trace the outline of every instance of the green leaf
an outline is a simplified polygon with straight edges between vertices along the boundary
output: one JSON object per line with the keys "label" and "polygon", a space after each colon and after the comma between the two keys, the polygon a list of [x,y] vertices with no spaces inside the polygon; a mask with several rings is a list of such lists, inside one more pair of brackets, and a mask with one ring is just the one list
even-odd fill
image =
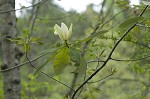
{"label": "green leaf", "polygon": [[37,75],[44,66],[46,66],[47,62],[48,63],[56,56],[57,52],[56,50],[47,60],[47,61],[37,68],[34,74],[35,75]]}
{"label": "green leaf", "polygon": [[17,37],[19,38],[6,38],[12,42],[14,42],[20,45],[24,44],[25,40],[24,42],[23,38]]}
{"label": "green leaf", "polygon": [[75,49],[77,48],[71,47],[69,49],[69,54],[71,61],[75,63],[77,67],[78,66],[80,65],[80,53]]}
{"label": "green leaf", "polygon": [[37,38],[33,38],[29,39],[33,42],[31,43],[39,44],[43,44],[40,40],[40,38],[36,37]]}
{"label": "green leaf", "polygon": [[127,19],[118,26],[121,28],[127,28],[133,25],[141,19],[144,19],[141,17],[132,17],[134,18],[129,18]]}
{"label": "green leaf", "polygon": [[23,46],[24,48],[24,52],[27,53],[30,49],[30,45],[26,43],[25,42]]}
{"label": "green leaf", "polygon": [[84,73],[85,75],[87,68],[87,64],[84,58],[82,57],[80,57],[80,64],[77,68],[79,73]]}
{"label": "green leaf", "polygon": [[65,47],[59,51],[60,52],[56,54],[58,55],[56,55],[54,60],[53,63],[53,67],[55,71],[56,74],[58,74],[62,73],[63,69],[67,66],[70,61],[70,58],[68,54],[68,47]]}

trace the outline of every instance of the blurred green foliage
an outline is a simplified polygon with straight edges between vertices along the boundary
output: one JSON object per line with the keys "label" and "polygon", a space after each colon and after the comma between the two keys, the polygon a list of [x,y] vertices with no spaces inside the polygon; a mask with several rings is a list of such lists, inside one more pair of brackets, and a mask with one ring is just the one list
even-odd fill
{"label": "blurred green foliage", "polygon": [[[135,22],[139,22],[139,23],[127,36],[120,44],[114,52],[110,60],[106,66],[95,76],[93,78],[90,82],[96,82],[94,83],[87,83],[78,98],[79,99],[149,99],[150,95],[150,58],[143,58],[150,55],[150,29],[150,25],[149,8],[145,13],[142,18],[136,17],[140,14],[144,7],[143,3],[131,7],[128,0],[106,0],[105,4],[99,8],[104,8],[98,12],[94,10],[95,5],[91,4],[87,6],[86,12],[79,13],[73,10],[68,12],[56,5],[50,0],[48,0],[43,4],[38,7],[37,15],[36,17],[34,26],[33,31],[31,31],[32,21],[32,9],[27,9],[27,13],[18,18],[17,22],[18,34],[18,38],[11,40],[18,43],[16,44],[24,44],[29,46],[28,50],[28,54],[30,59],[49,51],[51,52],[36,61],[32,62],[38,69],[37,71],[32,68],[29,63],[21,67],[21,72],[22,88],[21,93],[22,99],[63,99],[69,91],[67,87],[46,76],[39,72],[41,70],[55,78],[57,80],[64,83],[69,86],[72,84],[75,74],[79,73],[73,88],[75,89],[83,82],[85,78],[92,74],[103,62],[106,58],[114,45],[127,29],[129,27]],[[73,22],[73,32],[71,37],[68,42],[70,48],[65,47],[61,52],[55,53],[59,50],[64,46],[64,42],[60,40],[58,36],[54,35],[54,30],[53,28],[55,24],[61,24],[61,21],[68,25]],[[0,75],[0,88],[2,89],[3,85],[2,76],[2,72]],[[3,95],[3,90],[0,90],[0,99],[2,99]],[[27,51],[26,47],[20,47],[21,50]],[[26,57],[23,57],[21,61],[22,62],[26,61]],[[107,76],[111,74],[114,70],[114,74],[108,77]],[[31,34],[31,38],[27,37]],[[57,71],[59,75],[55,75]],[[88,45],[85,47],[86,43]],[[37,75],[32,75],[35,73]]]}

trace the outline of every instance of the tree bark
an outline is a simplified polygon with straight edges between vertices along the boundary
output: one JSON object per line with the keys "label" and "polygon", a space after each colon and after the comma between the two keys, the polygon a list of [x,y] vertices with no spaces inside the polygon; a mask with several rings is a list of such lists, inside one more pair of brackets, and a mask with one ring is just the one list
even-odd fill
{"label": "tree bark", "polygon": [[[13,67],[18,64],[20,59],[23,54],[22,54],[14,43],[7,39],[16,38],[17,32],[16,23],[17,19],[16,18],[15,11],[9,11],[10,10],[14,10],[15,8],[15,0],[0,0],[0,12],[2,12],[6,11],[8,12],[2,13],[0,13],[0,29],[2,36],[2,58],[3,64],[1,65],[1,69],[3,70],[7,69],[11,67]],[[20,83],[20,75],[19,68],[15,68],[15,69],[9,71],[3,72],[4,84],[4,99],[19,99],[21,98],[20,89],[21,88]]]}

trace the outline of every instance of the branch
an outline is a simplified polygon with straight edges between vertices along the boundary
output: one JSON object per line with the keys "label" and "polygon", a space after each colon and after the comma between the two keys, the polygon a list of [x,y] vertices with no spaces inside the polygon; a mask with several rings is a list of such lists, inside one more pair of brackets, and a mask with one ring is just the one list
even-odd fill
{"label": "branch", "polygon": [[[35,7],[33,7],[33,14],[31,18],[32,23],[31,28],[31,32],[29,36],[30,39],[33,34],[33,31],[35,23],[37,17],[38,9],[39,11],[39,6]],[[35,9],[35,13],[34,11]]]}
{"label": "branch", "polygon": [[28,8],[36,6],[41,4],[45,2],[47,0],[43,0],[33,5],[27,7],[23,7],[19,9],[5,10],[7,11],[0,11],[0,14],[8,13],[14,11],[16,11]]}
{"label": "branch", "polygon": [[[50,78],[59,83],[65,86],[73,91],[76,91],[64,83],[56,79],[44,72],[40,70],[39,71],[39,72]],[[26,51],[26,58],[29,62],[32,67],[37,70],[37,68],[33,65],[28,57],[28,55]]]}
{"label": "branch", "polygon": [[[75,96],[80,89],[90,80],[103,68],[104,68],[107,63],[111,58],[112,55],[116,48],[119,44],[126,36],[136,25],[138,23],[136,23],[128,29],[124,34],[117,42],[112,49],[104,63],[103,63],[101,67],[100,67],[95,71],[82,83],[75,91],[71,98],[72,99],[74,99]],[[139,16],[142,16],[148,7],[148,4],[144,9]]]}
{"label": "branch", "polygon": [[141,24],[136,24],[136,25],[141,27],[150,28],[150,26],[146,26]]}
{"label": "branch", "polygon": [[[147,45],[146,44],[134,41],[124,39],[123,41],[125,41],[133,43],[147,48],[150,49],[150,47]],[[104,37],[100,39],[109,39],[116,40],[120,40],[116,38],[110,38]]]}
{"label": "branch", "polygon": [[115,73],[113,72],[103,78],[99,80],[91,82],[87,82],[90,83],[96,83],[101,81],[113,75]]}
{"label": "branch", "polygon": [[102,82],[99,86],[100,86],[106,83],[106,81],[111,80],[119,80],[123,82],[140,82],[145,85],[148,85],[145,83],[147,82],[141,81],[138,79],[133,79],[127,78],[115,77],[111,77],[113,78],[109,78],[109,79]]}
{"label": "branch", "polygon": [[[137,61],[145,59],[150,58],[150,56],[144,56],[146,57],[135,59],[120,59],[110,58],[111,60],[118,61],[122,61],[126,62],[133,61]],[[98,62],[106,62],[102,60],[89,60],[91,61],[87,61],[87,63]]]}
{"label": "branch", "polygon": [[118,61],[122,61],[126,62],[131,61],[137,61],[145,59],[150,57],[150,56],[146,56],[146,57],[135,59],[118,59],[110,58],[111,60]]}
{"label": "branch", "polygon": [[48,18],[38,17],[37,15],[37,19],[42,20],[47,20],[54,21],[64,19],[72,16],[72,14],[64,16],[61,17],[53,18]]}
{"label": "branch", "polygon": [[[26,61],[27,62],[22,63],[10,68],[2,70],[0,70],[0,72],[6,72],[16,68],[18,68],[29,63],[29,61]],[[31,60],[30,61],[31,62],[35,61],[44,56],[50,53],[51,53],[53,52],[48,52],[46,53],[45,53],[41,55],[40,55],[35,58]]]}

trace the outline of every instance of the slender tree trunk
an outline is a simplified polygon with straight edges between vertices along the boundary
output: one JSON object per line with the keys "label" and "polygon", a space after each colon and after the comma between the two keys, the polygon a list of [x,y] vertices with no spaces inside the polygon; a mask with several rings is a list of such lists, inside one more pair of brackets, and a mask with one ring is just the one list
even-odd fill
{"label": "slender tree trunk", "polygon": [[[2,50],[3,64],[1,65],[1,69],[3,70],[7,69],[11,67],[13,67],[18,64],[20,59],[22,55],[22,54],[18,49],[14,43],[8,40],[8,38],[15,38],[17,33],[16,24],[16,18],[15,11],[9,11],[9,12],[1,13],[0,14],[0,29],[2,36]],[[21,86],[20,85],[20,75],[19,68],[17,68],[12,70],[4,72],[3,71],[4,85],[4,99],[19,99],[21,98],[20,91]],[[15,8],[15,0],[0,0],[0,12],[8,11],[8,10],[14,10]]]}

